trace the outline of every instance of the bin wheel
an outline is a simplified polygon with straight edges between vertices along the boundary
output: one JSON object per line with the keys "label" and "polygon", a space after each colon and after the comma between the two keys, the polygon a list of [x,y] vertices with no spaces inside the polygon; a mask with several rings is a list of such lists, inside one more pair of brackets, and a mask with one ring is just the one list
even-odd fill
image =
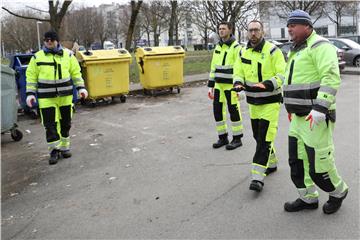
{"label": "bin wheel", "polygon": [[143,90],[143,94],[146,95],[150,94],[149,93],[148,90],[144,88]]}
{"label": "bin wheel", "polygon": [[91,101],[91,107],[95,108],[97,104],[94,100],[92,103]]}
{"label": "bin wheel", "polygon": [[23,137],[23,135],[21,131],[15,128],[11,130],[11,136],[14,141],[20,141]]}
{"label": "bin wheel", "polygon": [[180,91],[180,87],[177,88],[177,93],[179,94],[181,90]]}
{"label": "bin wheel", "polygon": [[174,92],[173,91],[173,87],[170,87],[170,93]]}
{"label": "bin wheel", "polygon": [[122,95],[121,94],[120,99],[121,103],[125,103],[126,101],[126,96]]}

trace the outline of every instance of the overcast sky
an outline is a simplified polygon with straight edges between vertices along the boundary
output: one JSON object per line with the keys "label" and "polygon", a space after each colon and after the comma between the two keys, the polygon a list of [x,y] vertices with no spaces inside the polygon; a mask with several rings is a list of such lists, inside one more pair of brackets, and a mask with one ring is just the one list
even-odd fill
{"label": "overcast sky", "polygon": [[[2,0],[2,6],[4,6],[10,9],[11,10],[21,10],[26,9],[26,6],[29,6],[46,10],[48,9],[48,1],[46,0]],[[73,3],[69,6],[73,5],[82,6],[97,6],[101,4],[110,4],[113,2],[123,4],[128,2],[131,0],[96,0],[98,1],[92,0],[73,0]]]}

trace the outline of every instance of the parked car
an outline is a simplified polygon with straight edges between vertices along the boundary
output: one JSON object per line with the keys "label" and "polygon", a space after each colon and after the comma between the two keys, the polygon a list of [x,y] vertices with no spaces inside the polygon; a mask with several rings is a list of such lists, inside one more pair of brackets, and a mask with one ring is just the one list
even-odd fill
{"label": "parked car", "polygon": [[360,67],[360,45],[357,43],[349,39],[341,38],[329,38],[330,41],[337,47],[345,51],[344,54],[344,59],[348,65],[357,66],[355,67]]}
{"label": "parked car", "polygon": [[[346,63],[344,59],[345,50],[340,49],[335,46],[337,50],[337,54],[339,63],[339,67],[340,71],[343,71],[345,69],[345,65]],[[287,61],[287,55],[290,50],[291,46],[292,46],[292,42],[287,42],[285,43],[284,43],[280,46],[279,47],[282,52],[284,56],[286,61]]]}
{"label": "parked car", "polygon": [[360,35],[354,35],[350,36],[343,36],[343,38],[349,39],[360,44]]}

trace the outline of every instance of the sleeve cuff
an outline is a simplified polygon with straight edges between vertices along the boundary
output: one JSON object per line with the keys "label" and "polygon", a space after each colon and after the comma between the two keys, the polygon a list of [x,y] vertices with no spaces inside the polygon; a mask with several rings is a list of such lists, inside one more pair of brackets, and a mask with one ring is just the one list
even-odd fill
{"label": "sleeve cuff", "polygon": [[317,111],[322,113],[327,114],[328,112],[328,108],[325,107],[317,104],[314,104],[312,108]]}
{"label": "sleeve cuff", "polygon": [[213,88],[215,85],[215,81],[208,81],[208,85],[207,86],[211,88]]}
{"label": "sleeve cuff", "polygon": [[270,92],[274,91],[274,86],[271,80],[267,80],[262,82],[264,85],[266,89],[266,91],[270,91]]}

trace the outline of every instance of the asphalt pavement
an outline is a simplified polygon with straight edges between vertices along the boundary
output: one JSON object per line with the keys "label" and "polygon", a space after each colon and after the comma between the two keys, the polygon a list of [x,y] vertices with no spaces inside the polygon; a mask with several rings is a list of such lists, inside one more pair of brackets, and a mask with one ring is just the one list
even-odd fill
{"label": "asphalt pavement", "polygon": [[359,76],[345,73],[337,98],[337,122],[334,135],[336,162],[340,174],[351,188],[340,210],[332,215],[324,215],[321,208],[328,198],[327,194],[320,190],[320,206],[318,210],[289,213],[283,210],[284,201],[297,199],[297,192],[290,179],[290,169],[287,162],[287,130],[289,125],[285,110],[281,111],[278,136],[275,143],[280,161],[278,171],[265,179],[264,190],[258,194],[249,190],[251,162],[256,147],[252,136],[247,104],[242,100],[241,107],[244,124],[243,147],[229,152],[223,148],[215,150],[210,146],[217,139],[212,112],[212,104],[207,98],[207,88],[202,81],[207,75],[188,78],[186,87],[182,88],[180,94],[162,94],[158,96],[143,96],[134,90],[125,103],[101,104],[97,107],[79,106],[74,116],[71,134],[73,158],[61,160],[57,165],[49,166],[44,131],[38,120],[20,116],[19,125],[24,134],[23,141],[13,142],[8,134],[2,135],[2,239],[185,239],[359,239],[359,81]]}

